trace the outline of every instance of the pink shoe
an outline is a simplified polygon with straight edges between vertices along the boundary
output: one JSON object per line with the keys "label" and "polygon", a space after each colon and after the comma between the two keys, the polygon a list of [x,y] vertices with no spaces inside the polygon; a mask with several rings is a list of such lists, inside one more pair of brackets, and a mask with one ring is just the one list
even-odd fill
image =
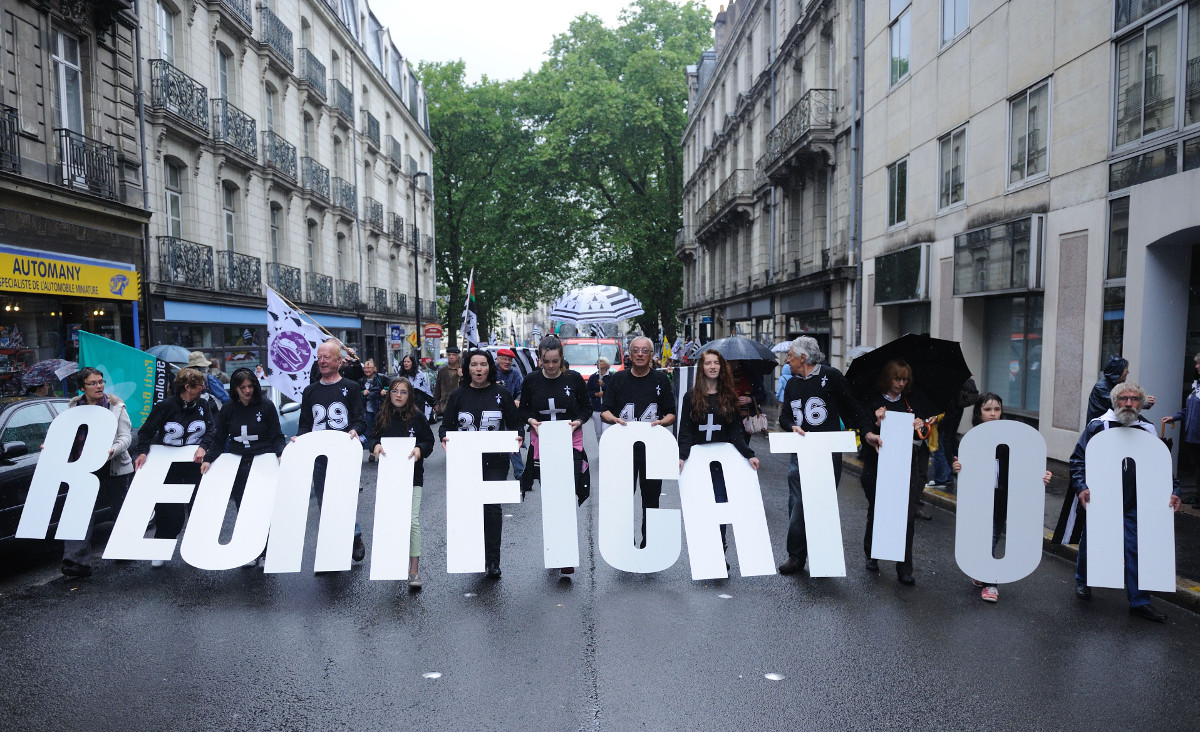
{"label": "pink shoe", "polygon": [[998,588],[993,585],[985,585],[981,592],[981,599],[986,602],[994,603],[998,602]]}

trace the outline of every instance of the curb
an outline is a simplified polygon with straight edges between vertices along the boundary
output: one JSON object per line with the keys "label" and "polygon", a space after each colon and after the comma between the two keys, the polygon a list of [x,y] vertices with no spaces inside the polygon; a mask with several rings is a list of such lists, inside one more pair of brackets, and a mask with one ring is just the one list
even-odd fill
{"label": "curb", "polygon": [[[1200,614],[1200,582],[1177,575],[1175,593],[1152,592],[1151,595],[1172,604]],[[1074,563],[1077,559],[1079,548],[1075,545],[1056,544],[1052,542],[1053,531],[1044,529],[1043,542],[1043,552],[1056,556]],[[926,502],[956,514],[957,501],[953,494],[930,488],[924,488],[923,498]],[[862,463],[857,457],[843,456],[843,470],[858,476],[861,471]]]}

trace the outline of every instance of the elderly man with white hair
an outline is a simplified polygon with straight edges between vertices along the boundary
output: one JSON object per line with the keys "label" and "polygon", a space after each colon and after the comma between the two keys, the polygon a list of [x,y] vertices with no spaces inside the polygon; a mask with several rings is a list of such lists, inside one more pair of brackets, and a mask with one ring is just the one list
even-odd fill
{"label": "elderly man with white hair", "polygon": [[[792,375],[785,385],[779,420],[780,429],[790,430],[802,435],[808,432],[837,431],[842,429],[841,421],[858,430],[866,442],[877,447],[880,443],[876,426],[854,397],[844,376],[836,369],[824,364],[824,357],[816,340],[802,335],[792,342],[787,359]],[[794,574],[804,567],[808,554],[798,458],[792,454],[788,474],[789,496],[789,526],[786,545],[788,557],[777,569],[782,574]],[[836,453],[833,457],[835,484],[840,480],[842,456]]]}
{"label": "elderly man with white hair", "polygon": [[[1111,392],[1112,408],[1087,424],[1069,460],[1070,483],[1082,507],[1086,508],[1090,500],[1090,490],[1086,481],[1086,447],[1094,436],[1110,428],[1126,428],[1141,429],[1153,435],[1155,431],[1153,424],[1140,415],[1147,398],[1144,389],[1134,381],[1124,381],[1113,385]],[[1122,463],[1123,518],[1125,582],[1130,614],[1160,623],[1166,621],[1167,616],[1150,605],[1150,594],[1138,587],[1136,470],[1127,458]],[[1075,575],[1077,596],[1082,600],[1091,600],[1092,592],[1087,583],[1087,529],[1085,524],[1080,541]],[[1180,505],[1178,480],[1174,480],[1169,505],[1175,511]]]}

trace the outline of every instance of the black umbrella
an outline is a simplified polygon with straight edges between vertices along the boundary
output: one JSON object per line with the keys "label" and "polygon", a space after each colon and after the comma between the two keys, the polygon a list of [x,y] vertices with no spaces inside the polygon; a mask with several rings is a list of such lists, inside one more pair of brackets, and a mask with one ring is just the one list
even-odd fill
{"label": "black umbrella", "polygon": [[882,368],[892,359],[902,359],[911,366],[913,374],[913,393],[910,401],[917,416],[928,417],[948,411],[971,373],[966,363],[959,342],[931,338],[927,335],[907,334],[854,359],[846,375],[853,391],[862,401],[879,392],[878,383]]}
{"label": "black umbrella", "polygon": [[728,361],[736,361],[743,362],[743,366],[758,370],[761,374],[771,371],[779,364],[775,354],[770,348],[750,339],[736,336],[709,341],[700,348],[700,352],[707,350],[714,350],[722,355]]}

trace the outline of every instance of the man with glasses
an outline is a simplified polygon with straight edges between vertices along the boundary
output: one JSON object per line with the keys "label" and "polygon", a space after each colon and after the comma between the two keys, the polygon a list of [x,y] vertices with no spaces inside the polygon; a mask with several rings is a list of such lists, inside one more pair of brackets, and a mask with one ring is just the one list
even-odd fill
{"label": "man with glasses", "polygon": [[[675,420],[675,404],[670,380],[665,373],[651,369],[651,361],[654,350],[653,343],[648,337],[634,338],[629,347],[630,367],[613,375],[604,394],[602,418],[606,423],[624,425],[630,422],[639,421],[655,425],[670,426]],[[645,445],[639,442],[634,444],[633,476],[635,492],[640,482],[642,497],[642,536],[639,546],[646,547],[646,511],[650,508],[658,508],[662,487],[662,480],[647,479]]]}

